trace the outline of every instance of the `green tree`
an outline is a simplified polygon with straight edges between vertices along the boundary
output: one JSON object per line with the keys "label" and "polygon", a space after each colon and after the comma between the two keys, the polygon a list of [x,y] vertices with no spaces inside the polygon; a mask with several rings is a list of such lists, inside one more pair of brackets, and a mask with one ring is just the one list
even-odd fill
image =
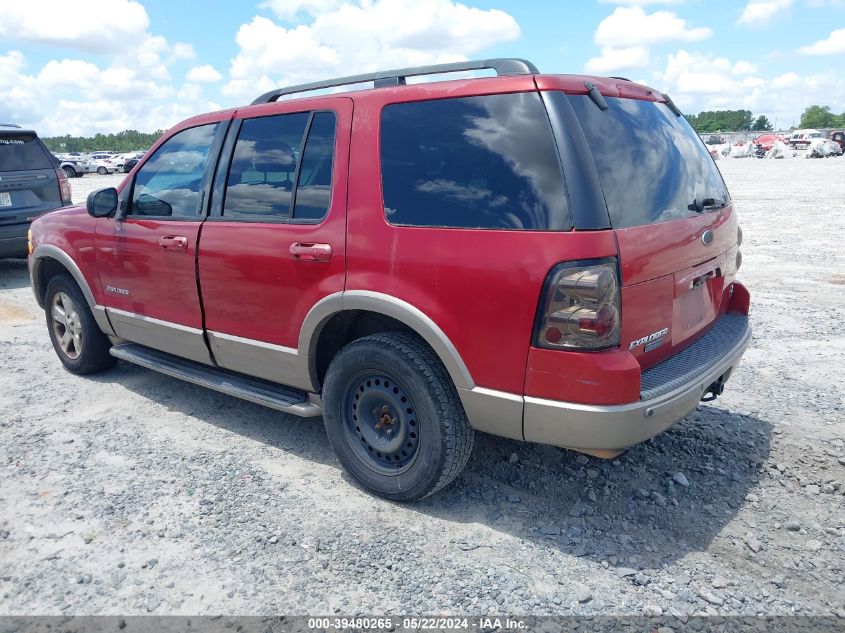
{"label": "green tree", "polygon": [[149,148],[165,131],[160,130],[150,133],[145,133],[134,130],[125,130],[116,134],[106,134],[98,133],[91,137],[79,137],[68,135],[52,137],[47,137],[42,139],[49,149],[54,152],[91,152],[101,150],[110,150],[120,152],[128,152],[136,150]]}
{"label": "green tree", "polygon": [[757,131],[772,131],[773,127],[768,118],[764,115],[760,115],[756,120],[753,125],[752,130]]}
{"label": "green tree", "polygon": [[812,105],[805,109],[801,117],[799,125],[802,128],[823,128],[836,127],[842,124],[841,117],[831,112],[830,106],[826,106]]}
{"label": "green tree", "polygon": [[750,130],[754,122],[753,114],[747,110],[723,110],[719,111],[705,111],[698,114],[687,116],[690,123],[695,130],[700,133],[707,133],[723,131],[735,131]]}

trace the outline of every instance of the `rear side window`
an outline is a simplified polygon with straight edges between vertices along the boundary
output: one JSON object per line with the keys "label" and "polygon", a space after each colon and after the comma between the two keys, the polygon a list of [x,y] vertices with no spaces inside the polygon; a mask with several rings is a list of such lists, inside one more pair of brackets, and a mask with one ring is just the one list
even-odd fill
{"label": "rear side window", "polygon": [[0,135],[0,171],[20,171],[36,169],[46,169],[53,168],[54,164],[51,158],[34,135],[30,134],[4,134]]}
{"label": "rear side window", "polygon": [[381,158],[383,197],[387,221],[395,225],[520,230],[570,230],[571,222],[564,182],[547,113],[538,94],[533,92],[393,104],[384,108],[381,119]]}
{"label": "rear side window", "polygon": [[227,188],[223,208],[223,217],[232,219],[277,220],[294,219],[313,222],[325,217],[330,201],[336,118],[333,112],[306,112],[271,116],[244,120],[234,150],[227,181]]}
{"label": "rear side window", "polygon": [[[716,208],[729,200],[728,193],[720,174],[707,150],[685,118],[677,116],[664,104],[650,101],[605,97],[609,110],[603,111],[587,96],[569,96],[569,100],[579,120],[594,158],[612,224],[615,229],[658,223],[699,214],[702,208]],[[552,98],[565,99],[563,93],[555,93]]]}

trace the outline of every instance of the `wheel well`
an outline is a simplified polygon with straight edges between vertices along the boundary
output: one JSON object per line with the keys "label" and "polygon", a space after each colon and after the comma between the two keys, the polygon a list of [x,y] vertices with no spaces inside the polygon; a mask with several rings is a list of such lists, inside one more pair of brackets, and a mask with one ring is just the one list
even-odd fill
{"label": "wheel well", "polygon": [[429,345],[407,325],[396,319],[379,313],[361,310],[349,310],[333,315],[326,323],[321,330],[315,351],[315,367],[317,384],[321,386],[330,363],[336,354],[346,345],[353,341],[379,332],[390,331],[401,331],[410,333],[418,337],[424,344]]}
{"label": "wheel well", "polygon": [[43,305],[45,298],[47,286],[51,278],[58,274],[65,273],[69,275],[73,278],[68,269],[58,261],[51,258],[47,257],[41,259],[38,267],[37,276],[37,296],[39,303]]}

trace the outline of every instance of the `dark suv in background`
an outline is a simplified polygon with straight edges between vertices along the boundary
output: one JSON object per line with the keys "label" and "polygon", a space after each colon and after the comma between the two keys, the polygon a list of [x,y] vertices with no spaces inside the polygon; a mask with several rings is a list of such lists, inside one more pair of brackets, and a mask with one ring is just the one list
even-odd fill
{"label": "dark suv in background", "polygon": [[44,213],[71,204],[71,188],[65,172],[34,131],[22,129],[15,124],[0,124],[0,257],[22,257],[27,255],[27,234],[31,221]]}

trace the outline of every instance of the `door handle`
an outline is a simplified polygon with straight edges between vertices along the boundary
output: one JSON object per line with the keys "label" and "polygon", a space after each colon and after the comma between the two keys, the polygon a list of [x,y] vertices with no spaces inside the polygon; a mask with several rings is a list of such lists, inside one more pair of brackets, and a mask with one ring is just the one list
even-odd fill
{"label": "door handle", "polygon": [[180,236],[166,235],[168,236],[162,236],[159,240],[159,244],[164,250],[181,251],[186,251],[188,244],[188,237]]}
{"label": "door handle", "polygon": [[332,249],[331,245],[323,243],[297,242],[290,245],[289,252],[293,258],[302,261],[326,262],[330,260],[332,255]]}

